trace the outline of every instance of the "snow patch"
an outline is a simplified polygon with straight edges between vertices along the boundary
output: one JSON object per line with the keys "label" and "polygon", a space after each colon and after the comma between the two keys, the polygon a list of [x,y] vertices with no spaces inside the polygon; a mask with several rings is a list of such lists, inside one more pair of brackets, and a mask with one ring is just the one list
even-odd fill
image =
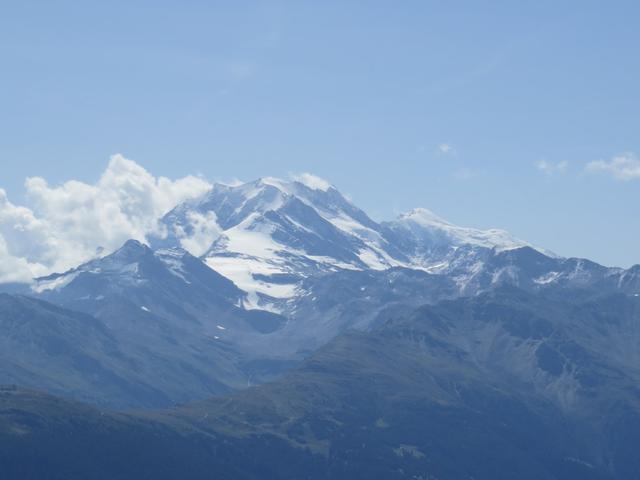
{"label": "snow patch", "polygon": [[340,269],[353,270],[360,270],[360,268],[352,264],[347,263],[339,261],[332,257],[324,256],[311,255],[307,255],[307,258],[319,264],[325,265],[331,267],[335,267]]}
{"label": "snow patch", "polygon": [[480,229],[456,226],[438,216],[429,210],[422,208],[416,208],[407,213],[400,215],[395,223],[416,236],[422,234],[439,235],[456,245],[467,244],[480,246],[488,248],[494,248],[498,251],[508,250],[530,245],[528,243],[514,237],[506,231],[499,229],[480,230]]}
{"label": "snow patch", "polygon": [[358,256],[363,263],[369,268],[376,270],[384,270],[389,267],[389,266],[380,259],[375,253],[368,249],[364,249],[359,251]]}
{"label": "snow patch", "polygon": [[286,249],[285,247],[274,241],[271,236],[273,229],[270,225],[265,225],[259,221],[262,216],[258,213],[253,213],[239,224],[225,232],[224,236],[225,242],[225,251],[268,259],[276,258],[275,252]]}
{"label": "snow patch", "polygon": [[31,290],[37,293],[42,293],[46,291],[58,290],[66,286],[76,278],[80,272],[74,272],[72,273],[64,274],[56,277],[52,279],[37,279],[35,283],[31,286]]}
{"label": "snow patch", "polygon": [[[254,274],[264,275],[267,276],[280,273],[287,273],[284,269],[276,265],[254,257],[226,256],[210,256],[205,261],[208,266],[229,279],[239,288],[250,294],[261,294],[280,299],[294,296],[296,288],[296,284],[277,284],[255,279]],[[256,303],[250,301],[251,304]]]}
{"label": "snow patch", "polygon": [[182,260],[184,253],[178,250],[172,249],[164,249],[156,252],[156,257],[165,264],[170,272],[188,284],[192,284],[185,276],[184,264]]}
{"label": "snow patch", "polygon": [[551,271],[551,272],[536,278],[532,281],[537,284],[544,285],[549,284],[557,280],[561,274],[560,273],[560,272],[555,271]]}

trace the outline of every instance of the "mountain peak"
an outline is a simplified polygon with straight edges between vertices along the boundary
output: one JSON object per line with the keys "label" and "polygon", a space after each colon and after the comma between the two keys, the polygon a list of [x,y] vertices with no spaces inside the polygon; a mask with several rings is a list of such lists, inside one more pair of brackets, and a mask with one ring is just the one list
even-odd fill
{"label": "mountain peak", "polygon": [[134,262],[147,255],[153,255],[153,252],[150,247],[135,239],[129,239],[117,250],[111,254],[101,258],[120,264],[129,263]]}
{"label": "mountain peak", "polygon": [[260,177],[260,178],[252,182],[238,186],[248,185],[263,186],[272,187],[276,188],[284,193],[289,193],[290,187],[289,189],[290,182],[274,177]]}
{"label": "mountain peak", "polygon": [[401,239],[406,249],[410,250],[414,262],[427,265],[435,261],[439,261],[461,245],[468,245],[474,247],[502,250],[507,250],[531,245],[513,236],[507,231],[499,229],[490,229],[484,230],[475,228],[458,226],[442,218],[425,208],[416,208],[398,216],[397,220],[383,224],[393,233],[395,239]]}
{"label": "mountain peak", "polygon": [[305,186],[310,189],[315,190],[323,191],[325,192],[331,189],[336,189],[330,183],[322,178],[317,176],[310,173],[304,173],[297,175],[293,176],[293,180]]}
{"label": "mountain peak", "polygon": [[303,186],[310,190],[325,192],[335,188],[326,180],[310,173],[301,173],[303,174],[292,175],[290,180],[285,180],[274,177],[262,177],[250,184],[257,185],[265,185],[274,187],[285,193],[295,195],[297,192],[296,186]]}
{"label": "mountain peak", "polygon": [[135,252],[142,253],[148,250],[150,250],[148,246],[138,240],[134,239],[129,239],[116,251],[120,251]]}
{"label": "mountain peak", "polygon": [[403,221],[412,221],[422,225],[431,225],[435,224],[448,225],[453,225],[434,213],[432,211],[422,207],[418,207],[406,212],[399,215],[398,220]]}

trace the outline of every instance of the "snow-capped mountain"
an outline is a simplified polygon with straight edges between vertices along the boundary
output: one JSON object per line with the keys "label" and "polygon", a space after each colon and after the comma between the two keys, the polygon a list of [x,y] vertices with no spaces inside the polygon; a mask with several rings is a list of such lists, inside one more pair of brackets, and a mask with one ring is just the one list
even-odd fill
{"label": "snow-capped mountain", "polygon": [[394,267],[416,268],[437,272],[450,260],[459,246],[466,245],[479,250],[507,250],[529,245],[501,230],[481,230],[456,226],[423,209],[416,209],[390,222],[376,223],[327,181],[307,175],[297,180],[288,181],[272,178],[265,178],[234,186],[216,184],[204,197],[179,205],[162,219],[167,234],[165,238],[151,240],[154,246],[180,246],[203,258],[209,266],[231,280],[248,294],[244,302],[244,307],[282,310],[282,306],[297,295],[296,290],[304,279],[310,276],[343,270],[383,270]]}
{"label": "snow-capped mountain", "polygon": [[[201,260],[179,248],[170,248],[154,250],[134,240],[129,240],[121,248],[109,255],[89,262],[67,272],[36,279],[31,288],[31,294],[60,305],[89,313],[113,322],[126,318],[144,316],[156,318],[165,326],[197,330],[222,340],[238,331],[250,332],[264,330],[266,325],[280,322],[276,316],[263,312],[249,312],[240,307],[247,295],[230,280],[210,268]],[[118,318],[113,317],[114,308],[122,313]]]}
{"label": "snow-capped mountain", "polygon": [[[281,327],[286,319],[273,313],[260,310],[248,310],[240,307],[247,295],[231,281],[210,268],[200,259],[179,248],[153,250],[137,241],[129,240],[119,249],[104,257],[93,260],[67,272],[37,279],[23,294],[49,302],[69,310],[91,315],[109,334],[114,336],[138,376],[143,376],[151,392],[147,400],[151,403],[167,404],[173,401],[185,401],[246,386],[248,382],[263,382],[289,362],[281,359],[277,350],[270,356],[267,366],[260,365],[261,352],[257,352],[253,345],[265,343],[264,338]],[[39,353],[37,363],[46,361]],[[110,372],[110,365],[105,365],[104,370]],[[261,366],[257,371],[254,362]]]}
{"label": "snow-capped mountain", "polygon": [[191,296],[201,289],[206,289],[210,299],[220,302],[238,303],[243,294],[232,282],[208,268],[198,259],[184,250],[178,248],[153,250],[147,246],[135,240],[129,240],[121,248],[104,257],[93,260],[66,272],[35,279],[31,289],[36,293],[46,295],[65,292],[69,300],[102,300],[108,296],[146,291],[151,285],[157,292],[160,284],[167,295],[170,290],[181,290],[190,285]]}
{"label": "snow-capped mountain", "polygon": [[[124,297],[139,309],[153,309],[163,317],[205,319],[220,314],[220,309],[238,319],[224,337],[249,325],[261,332],[277,329],[287,316],[287,333],[298,338],[312,333],[319,338],[329,338],[344,328],[359,326],[366,328],[384,310],[388,310],[390,292],[394,303],[417,305],[460,296],[475,295],[506,283],[527,290],[562,288],[598,288],[608,291],[617,289],[632,294],[640,293],[638,269],[624,270],[604,267],[585,260],[560,258],[498,229],[484,230],[456,226],[425,209],[417,208],[389,222],[377,223],[325,180],[308,175],[289,182],[269,177],[238,185],[216,184],[202,197],[180,204],[161,219],[167,235],[150,239],[151,248],[129,241],[121,250],[65,273],[38,279],[32,287],[36,294],[60,304],[97,314],[105,294]],[[342,299],[342,291],[349,291],[350,300]],[[260,315],[265,316],[258,324],[254,320]]]}
{"label": "snow-capped mountain", "polygon": [[286,181],[270,178],[266,178],[236,186],[217,184],[202,198],[178,206],[162,219],[167,231],[167,238],[153,241],[154,245],[178,245],[199,254],[210,267],[233,281],[240,288],[249,293],[245,306],[249,308],[267,308],[271,305],[293,297],[298,283],[310,275],[342,269],[381,269],[407,264],[408,258],[384,237],[382,227],[354,205],[332,186],[314,177],[307,177],[305,181]]}
{"label": "snow-capped mountain", "polygon": [[438,268],[442,262],[452,255],[458,247],[465,245],[500,251],[530,246],[527,242],[516,238],[504,230],[496,229],[483,230],[457,226],[445,220],[424,208],[417,208],[399,216],[396,220],[382,223],[386,237],[396,243],[411,260],[412,264],[419,265],[429,268]]}

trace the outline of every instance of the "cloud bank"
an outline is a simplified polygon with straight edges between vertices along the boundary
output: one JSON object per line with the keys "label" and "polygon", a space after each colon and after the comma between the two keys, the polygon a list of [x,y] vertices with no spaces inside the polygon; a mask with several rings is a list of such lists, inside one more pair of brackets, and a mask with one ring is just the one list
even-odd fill
{"label": "cloud bank", "polygon": [[589,162],[586,167],[586,171],[593,173],[603,173],[611,175],[615,179],[623,181],[640,180],[640,160],[632,153],[628,152],[616,156],[608,161],[601,160]]}
{"label": "cloud bank", "polygon": [[34,177],[26,179],[27,206],[19,206],[10,202],[4,190],[0,189],[0,283],[29,281],[33,277],[66,270],[94,257],[99,249],[109,252],[117,248],[128,239],[133,238],[144,242],[149,235],[165,235],[158,219],[182,201],[202,195],[211,188],[211,184],[199,177],[189,176],[175,180],[162,177],[156,178],[138,164],[119,155],[113,155],[106,169],[94,185],[72,180],[58,186],[50,186],[43,178]]}

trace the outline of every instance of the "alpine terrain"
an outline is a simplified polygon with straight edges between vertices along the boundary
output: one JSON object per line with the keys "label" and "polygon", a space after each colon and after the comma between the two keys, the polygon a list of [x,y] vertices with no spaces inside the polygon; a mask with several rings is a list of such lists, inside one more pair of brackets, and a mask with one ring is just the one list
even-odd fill
{"label": "alpine terrain", "polygon": [[70,270],[36,278],[28,284],[0,286],[0,399],[0,472],[4,478],[41,479],[140,479],[144,478],[237,479],[629,479],[640,478],[640,460],[633,447],[640,441],[640,264],[628,269],[603,266],[586,259],[562,257],[497,229],[483,230],[457,226],[420,207],[388,221],[376,222],[325,180],[306,174],[296,180],[265,178],[237,185],[216,184],[203,195],[180,204],[158,219],[158,233],[129,241]]}

